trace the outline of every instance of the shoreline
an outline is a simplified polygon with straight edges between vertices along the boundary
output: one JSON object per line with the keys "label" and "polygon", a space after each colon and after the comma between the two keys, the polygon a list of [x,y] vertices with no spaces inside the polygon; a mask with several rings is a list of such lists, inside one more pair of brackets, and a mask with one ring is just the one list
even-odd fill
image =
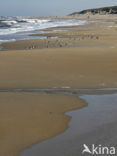
{"label": "shoreline", "polygon": [[[37,144],[32,146],[21,153],[20,156],[36,156],[40,155],[49,156],[54,155],[58,156],[63,154],[64,152],[64,156],[66,156],[75,155],[73,156],[81,155],[83,148],[84,142],[89,148],[93,143],[96,146],[100,145],[105,146],[110,145],[116,147],[116,133],[117,127],[116,125],[117,121],[115,117],[116,117],[116,112],[117,108],[116,103],[117,91],[115,94],[107,95],[108,94],[100,95],[81,95],[80,98],[84,100],[88,103],[88,107],[84,107],[83,109],[70,111],[66,114],[72,116],[72,120],[70,121],[69,128],[63,133],[53,138],[49,139]],[[113,110],[113,114],[111,114],[112,109]],[[106,114],[106,113],[108,113],[108,118]],[[84,155],[90,155],[88,153]],[[106,130],[109,129],[109,131]],[[95,120],[96,122],[93,121]],[[82,125],[81,123],[82,120]],[[108,138],[106,137],[109,136]]]}
{"label": "shoreline", "polygon": [[[78,15],[76,16],[69,16],[63,17],[63,19],[72,19],[81,20],[85,20],[89,23],[87,23],[83,25],[67,26],[48,28],[42,29],[41,31],[45,32],[44,33],[40,33],[40,30],[36,30],[34,32],[36,33],[29,34],[29,36],[40,37],[46,37],[43,39],[39,39],[23,40],[12,42],[2,43],[1,46],[2,46],[4,50],[27,50],[42,49],[55,48],[80,47],[89,47],[92,45],[99,47],[100,47],[101,44],[107,46],[108,46],[109,42],[111,42],[112,47],[114,47],[112,44],[112,38],[113,40],[113,44],[117,39],[117,26],[116,24],[117,16],[113,15],[90,15],[90,18],[88,18],[88,15]],[[90,45],[88,42],[94,42],[94,43]],[[55,19],[59,19],[60,18],[58,17]],[[62,18],[61,16],[60,19],[62,19]]]}

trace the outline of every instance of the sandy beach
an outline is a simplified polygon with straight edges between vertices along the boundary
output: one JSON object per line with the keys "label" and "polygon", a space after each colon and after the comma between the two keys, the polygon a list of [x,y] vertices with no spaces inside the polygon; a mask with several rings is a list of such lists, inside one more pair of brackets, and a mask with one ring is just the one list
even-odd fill
{"label": "sandy beach", "polygon": [[[56,93],[50,94],[52,93],[24,92],[9,92],[11,91],[3,92],[3,90],[16,89],[63,89],[67,90],[72,89],[85,88],[89,89],[104,88],[117,88],[117,37],[117,25],[115,16],[90,16],[90,21],[87,25],[46,29],[44,35],[48,37],[45,39],[29,40],[5,43],[2,44],[3,50],[0,51],[0,123],[0,156],[19,156],[23,150],[46,139],[53,137],[63,132],[68,128],[68,124],[70,120],[70,116],[65,115],[64,113],[69,111],[87,106],[87,103],[79,98],[70,94]],[[87,19],[87,17],[82,16],[78,17],[65,17],[68,18],[74,18]],[[59,32],[53,33],[53,30],[64,30]],[[39,32],[37,31],[36,35],[39,36]]]}

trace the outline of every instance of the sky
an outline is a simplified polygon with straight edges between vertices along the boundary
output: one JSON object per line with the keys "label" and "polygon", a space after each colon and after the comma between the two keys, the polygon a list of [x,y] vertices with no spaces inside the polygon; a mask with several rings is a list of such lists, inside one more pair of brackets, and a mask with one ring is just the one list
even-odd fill
{"label": "sky", "polygon": [[112,6],[117,5],[117,0],[0,0],[0,16],[62,16],[67,15],[74,12],[80,11],[86,9],[102,7],[107,6]]}

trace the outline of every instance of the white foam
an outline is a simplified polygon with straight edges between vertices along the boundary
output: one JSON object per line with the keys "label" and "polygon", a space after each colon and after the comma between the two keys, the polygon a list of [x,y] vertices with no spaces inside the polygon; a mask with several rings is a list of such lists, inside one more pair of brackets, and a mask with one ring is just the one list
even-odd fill
{"label": "white foam", "polygon": [[17,40],[15,39],[11,39],[9,40],[0,40],[0,43],[11,42],[13,42]]}

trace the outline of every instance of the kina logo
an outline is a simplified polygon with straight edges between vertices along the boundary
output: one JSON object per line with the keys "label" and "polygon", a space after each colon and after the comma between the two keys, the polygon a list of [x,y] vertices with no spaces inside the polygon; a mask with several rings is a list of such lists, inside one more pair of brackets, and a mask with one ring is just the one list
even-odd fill
{"label": "kina logo", "polygon": [[106,147],[108,146],[103,147],[102,145],[97,146],[96,147],[93,143],[91,149],[85,144],[84,143],[83,148],[84,148],[82,152],[82,154],[88,153],[92,155],[106,155],[104,154],[109,155],[115,155],[116,151],[115,147]]}

